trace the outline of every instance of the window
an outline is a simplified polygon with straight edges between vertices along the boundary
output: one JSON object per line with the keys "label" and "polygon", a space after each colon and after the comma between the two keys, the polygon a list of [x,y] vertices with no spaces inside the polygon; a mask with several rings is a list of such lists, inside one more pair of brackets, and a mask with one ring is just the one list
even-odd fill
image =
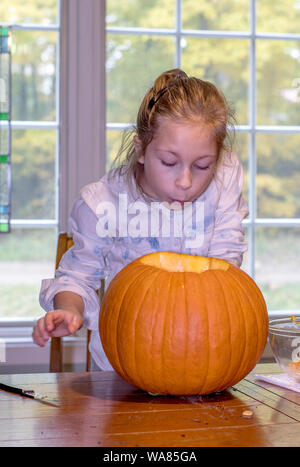
{"label": "window", "polygon": [[58,138],[59,116],[58,102],[59,18],[59,2],[55,0],[43,0],[42,5],[36,1],[29,2],[2,0],[0,7],[0,24],[10,26],[11,36],[12,75],[11,130],[12,164],[12,207],[11,234],[0,234],[0,286],[1,292],[0,319],[13,319],[34,318],[41,314],[38,299],[41,278],[53,276],[53,259],[55,252],[58,221],[58,182],[57,164],[58,158]]}
{"label": "window", "polygon": [[208,0],[197,2],[193,0],[128,1],[106,0],[107,34],[107,164],[114,158],[120,144],[122,130],[134,123],[139,102],[158,74],[167,69],[181,67],[188,73],[211,81],[221,88],[230,102],[234,104],[237,119],[236,150],[243,163],[245,174],[245,197],[249,203],[250,213],[245,225],[249,249],[244,258],[243,268],[255,279],[263,291],[270,313],[288,313],[299,308],[300,298],[298,263],[300,244],[300,157],[299,153],[300,135],[299,119],[300,115],[300,37],[299,32],[300,0],[288,0],[284,2],[274,2],[267,0]]}
{"label": "window", "polygon": [[[56,245],[58,229],[66,232],[71,207],[81,187],[104,174],[105,150],[105,3],[94,0],[87,2],[75,2],[71,0],[32,0],[29,5],[19,0],[2,0],[0,8],[0,25],[11,26],[13,38],[12,44],[13,96],[12,122],[13,132],[13,200],[12,233],[0,236],[0,342],[4,341],[6,348],[6,363],[0,366],[0,372],[49,371],[49,346],[42,349],[33,344],[31,334],[35,319],[43,314],[38,302],[41,279],[53,277]],[[67,363],[84,365],[86,348],[83,337],[67,337],[64,347]]]}

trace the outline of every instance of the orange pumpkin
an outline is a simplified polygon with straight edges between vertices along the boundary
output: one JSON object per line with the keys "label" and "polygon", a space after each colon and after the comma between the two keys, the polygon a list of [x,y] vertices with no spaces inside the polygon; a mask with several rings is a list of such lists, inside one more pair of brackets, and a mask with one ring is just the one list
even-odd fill
{"label": "orange pumpkin", "polygon": [[150,253],[135,260],[118,273],[108,287],[101,306],[99,327],[103,348],[113,368],[123,379],[141,389],[153,393],[180,395],[207,394],[223,390],[235,384],[243,378],[252,370],[259,359],[266,345],[268,330],[268,319],[266,305],[262,294],[253,280],[243,271],[224,260],[166,252]]}

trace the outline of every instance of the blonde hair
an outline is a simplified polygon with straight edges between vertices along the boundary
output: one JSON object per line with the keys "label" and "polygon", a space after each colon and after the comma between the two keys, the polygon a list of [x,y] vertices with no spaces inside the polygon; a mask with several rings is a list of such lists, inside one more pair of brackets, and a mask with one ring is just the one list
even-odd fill
{"label": "blonde hair", "polygon": [[138,174],[141,165],[138,161],[139,155],[135,149],[133,137],[136,133],[140,141],[142,154],[144,154],[148,145],[152,140],[159,125],[160,118],[167,118],[178,121],[201,122],[213,131],[216,142],[219,160],[222,153],[231,151],[234,137],[234,115],[224,95],[214,84],[194,77],[188,77],[185,72],[179,69],[174,69],[162,73],[155,81],[153,85],[148,91],[141,103],[137,116],[136,125],[130,130],[124,132],[120,149],[113,163],[113,167],[118,167],[118,173],[126,176],[129,184],[133,174],[136,181],[138,180]]}

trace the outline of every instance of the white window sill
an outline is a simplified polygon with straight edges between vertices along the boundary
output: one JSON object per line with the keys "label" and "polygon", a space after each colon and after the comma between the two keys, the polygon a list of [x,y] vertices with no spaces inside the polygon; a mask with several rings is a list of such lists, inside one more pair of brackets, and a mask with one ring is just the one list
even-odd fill
{"label": "white window sill", "polygon": [[[0,341],[2,350],[5,354],[0,363],[0,374],[11,373],[26,373],[49,372],[50,350],[50,343],[48,342],[45,347],[40,347],[34,344],[32,338],[32,329],[36,320],[31,319],[15,320],[2,319],[0,322]],[[63,338],[63,362],[65,371],[85,371],[86,357],[86,333],[83,329],[83,331],[74,336],[68,336]]]}

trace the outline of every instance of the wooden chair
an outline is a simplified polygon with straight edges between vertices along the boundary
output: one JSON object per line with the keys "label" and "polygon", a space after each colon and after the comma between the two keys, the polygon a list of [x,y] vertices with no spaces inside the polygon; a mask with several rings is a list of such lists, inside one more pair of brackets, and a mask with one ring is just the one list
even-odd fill
{"label": "wooden chair", "polygon": [[[63,355],[63,339],[60,337],[52,337],[50,345],[50,372],[62,372],[63,362],[62,353]],[[64,253],[70,248],[74,245],[73,239],[65,233],[60,233],[58,239],[56,257],[56,270],[58,267],[61,259]],[[89,329],[87,332],[86,361],[86,371],[90,371],[91,359],[89,348],[89,344],[91,331]],[[101,280],[101,284],[98,293],[101,302],[104,292],[104,280]]]}

